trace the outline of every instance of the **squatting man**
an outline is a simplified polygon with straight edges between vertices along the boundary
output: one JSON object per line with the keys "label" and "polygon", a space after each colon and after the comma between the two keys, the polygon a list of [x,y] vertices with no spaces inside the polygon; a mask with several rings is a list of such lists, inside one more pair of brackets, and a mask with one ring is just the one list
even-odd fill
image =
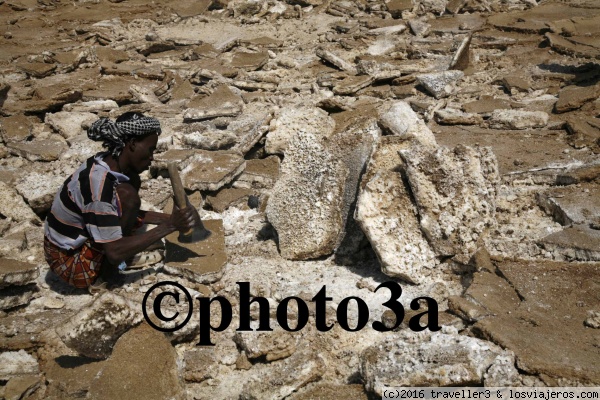
{"label": "squatting man", "polygon": [[[172,214],[140,210],[141,202],[139,195],[141,183],[139,174],[149,169],[161,130],[159,120],[134,112],[127,112],[113,121],[102,117],[91,125],[87,133],[89,138],[95,141],[101,141],[107,150],[87,159],[63,184],[56,195],[45,223],[44,253],[51,270],[73,287],[86,288],[92,293],[106,289],[110,285],[123,284],[118,267],[162,238],[175,231],[187,231],[201,222],[196,209],[189,204],[183,209],[174,208]],[[158,226],[143,233],[135,234],[137,229],[144,223]]]}

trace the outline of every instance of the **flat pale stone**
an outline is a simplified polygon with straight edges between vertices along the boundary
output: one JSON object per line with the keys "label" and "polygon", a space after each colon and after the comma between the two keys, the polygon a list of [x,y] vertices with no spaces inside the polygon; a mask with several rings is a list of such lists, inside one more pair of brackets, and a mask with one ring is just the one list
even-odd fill
{"label": "flat pale stone", "polygon": [[233,184],[234,187],[247,188],[255,188],[259,189],[264,188],[272,188],[279,176],[280,164],[280,160],[278,156],[273,155],[262,159],[251,159],[246,161],[246,167],[242,173],[237,178]]}
{"label": "flat pale stone", "polygon": [[191,98],[195,95],[194,87],[189,80],[184,80],[177,75],[176,75],[174,80],[175,82],[174,86],[171,90],[170,97],[168,103],[171,106],[182,105],[186,105]]}
{"label": "flat pale stone", "polygon": [[334,87],[333,90],[334,93],[340,95],[348,95],[353,94],[362,89],[370,85],[374,80],[372,77],[367,75],[368,76],[354,76],[348,77]]}
{"label": "flat pale stone", "polygon": [[349,172],[345,164],[322,145],[316,135],[304,132],[302,135],[295,135],[288,145],[285,158],[281,165],[280,177],[273,188],[266,210],[268,219],[276,230],[279,238],[279,246],[282,258],[298,260],[316,258],[333,252],[341,233],[343,217],[344,193]]}
{"label": "flat pale stone", "polygon": [[579,43],[569,40],[563,36],[547,32],[545,35],[548,39],[553,49],[560,53],[578,57],[594,58],[599,59],[600,57],[600,48]]}
{"label": "flat pale stone", "polygon": [[52,358],[47,361],[43,368],[44,376],[47,382],[47,386],[45,395],[49,398],[75,398],[87,395],[90,385],[104,365],[106,361],[100,360],[93,362],[89,362],[89,359],[80,356],[76,357],[62,357]]}
{"label": "flat pale stone", "polygon": [[585,182],[596,181],[600,179],[600,164],[596,164],[594,165],[586,165],[569,170],[557,176],[557,181],[555,182],[559,185],[570,185],[578,183]]}
{"label": "flat pale stone", "polygon": [[361,356],[361,373],[367,390],[381,396],[385,387],[436,386],[468,386],[482,384],[485,372],[495,361],[498,356],[503,356],[511,354],[498,346],[486,341],[471,337],[438,333],[421,335],[421,340],[416,341],[396,336],[392,336],[366,349]]}
{"label": "flat pale stone", "polygon": [[79,135],[95,121],[98,119],[98,115],[88,112],[70,112],[63,111],[55,113],[48,113],[45,117],[45,122],[53,127],[53,129],[66,139],[70,139]]}
{"label": "flat pale stone", "polygon": [[292,356],[278,362],[272,368],[263,370],[253,379],[244,384],[241,397],[248,400],[272,400],[284,398],[311,382],[319,380],[325,372],[326,366],[324,359],[319,355],[307,350],[300,352],[295,352]]}
{"label": "flat pale stone", "polygon": [[243,102],[242,98],[233,93],[226,85],[221,85],[210,95],[197,101],[193,99],[188,104],[188,108],[184,113],[184,120],[200,120],[224,116],[236,116],[242,113],[243,107]]}
{"label": "flat pale stone", "polygon": [[600,122],[597,118],[593,118],[586,115],[576,114],[574,115],[568,115],[567,120],[567,130],[569,134],[567,137],[567,143],[572,146],[578,149],[586,147],[591,148],[594,153],[600,153]]}
{"label": "flat pale stone", "polygon": [[39,366],[37,360],[32,356],[23,350],[16,351],[0,352],[0,380],[7,380],[22,374],[35,374],[39,373]]}
{"label": "flat pale stone", "polygon": [[192,149],[172,149],[165,152],[154,155],[154,160],[151,166],[151,171],[156,171],[167,170],[169,163],[176,163],[179,170],[185,169],[188,165],[189,166],[196,151]]}
{"label": "flat pale stone", "polygon": [[502,79],[502,83],[505,88],[510,92],[514,89],[514,90],[519,91],[526,92],[530,89],[531,85],[524,79],[518,76],[508,75]]}
{"label": "flat pale stone", "polygon": [[181,178],[185,188],[189,190],[206,190],[215,191],[229,183],[243,171],[245,167],[245,160],[238,154],[225,151],[212,151],[197,150],[187,166],[181,172]]}
{"label": "flat pale stone", "polygon": [[93,303],[83,308],[56,328],[56,332],[66,346],[83,355],[91,358],[102,359],[109,357],[117,340],[127,331],[142,321],[143,317],[139,305],[113,293],[107,292],[96,298]]}
{"label": "flat pale stone", "polygon": [[262,82],[251,80],[236,80],[232,81],[232,85],[240,89],[248,91],[255,91],[259,90],[262,91],[273,92],[278,89],[278,84],[270,82]]}
{"label": "flat pale stone", "polygon": [[76,161],[79,165],[86,161],[88,158],[93,156],[99,152],[106,151],[106,149],[102,147],[102,142],[96,142],[91,140],[87,137],[87,133],[81,133],[80,135],[69,138],[68,141],[70,146],[69,149],[60,156],[60,160],[68,160],[72,162]]}
{"label": "flat pale stone", "polygon": [[483,307],[460,296],[450,296],[448,299],[448,311],[453,314],[468,322],[475,322],[490,315],[489,311]]}
{"label": "flat pale stone", "polygon": [[228,125],[228,129],[237,138],[236,143],[230,150],[245,154],[251,150],[268,131],[269,124],[272,118],[272,111],[262,104],[254,103],[246,106],[243,113]]}
{"label": "flat pale stone", "polygon": [[206,196],[206,204],[210,206],[215,211],[221,213],[230,207],[235,206],[246,206],[248,201],[249,196],[255,193],[255,191],[247,188],[234,188],[222,188],[215,196]]}
{"label": "flat pale stone", "polygon": [[165,264],[164,268],[165,272],[178,276],[182,276],[189,280],[200,283],[211,283],[220,279],[222,275],[222,269],[227,261],[227,256],[225,250],[223,220],[203,220],[204,227],[213,233],[207,239],[193,243],[182,243],[178,241],[179,232],[174,232],[166,237],[166,249]]}
{"label": "flat pale stone", "polygon": [[[406,25],[401,23],[399,23],[394,25],[377,28],[371,29],[369,31],[370,34],[379,35],[384,35],[384,36],[397,34],[401,33],[406,29]],[[374,54],[371,51],[370,54]],[[392,39],[394,38],[389,38]]]}
{"label": "flat pale stone", "polygon": [[209,0],[201,0],[190,3],[178,3],[172,5],[173,9],[178,16],[182,18],[194,17],[202,14],[208,9],[212,2]]}
{"label": "flat pale stone", "polygon": [[62,309],[65,305],[65,303],[61,300],[57,298],[51,297],[49,297],[45,299],[43,304],[45,309]]}
{"label": "flat pale stone", "polygon": [[24,231],[20,231],[16,232],[10,232],[4,235],[0,240],[0,257],[13,257],[17,254],[23,251],[27,248],[27,240],[26,235]]}
{"label": "flat pale stone", "polygon": [[536,199],[539,205],[558,222],[562,225],[567,226],[573,224],[582,224],[596,221],[600,223],[600,187],[595,184],[586,183],[576,186],[561,187],[555,188],[547,192],[537,194]]}
{"label": "flat pale stone", "polygon": [[19,180],[15,186],[19,194],[26,200],[33,211],[40,213],[50,209],[55,195],[67,177],[51,174],[44,174],[36,172],[32,172]]}
{"label": "flat pale stone", "polygon": [[483,96],[478,100],[474,101],[464,104],[462,108],[465,112],[470,113],[488,114],[492,112],[497,109],[510,109],[510,104],[507,100],[501,99],[493,98],[489,96]]}
{"label": "flat pale stone", "polygon": [[133,97],[136,103],[148,103],[154,106],[158,106],[162,105],[162,103],[154,92],[154,87],[148,86],[134,85],[129,86],[129,92]]}
{"label": "flat pale stone", "polygon": [[434,117],[435,121],[439,124],[452,125],[477,125],[483,123],[483,119],[479,114],[466,113],[459,110],[446,108],[448,109],[436,110],[434,113]]}
{"label": "flat pale stone", "polygon": [[548,114],[542,111],[503,110],[496,110],[492,112],[489,122],[491,128],[498,129],[532,129],[545,127],[547,125],[549,118]]}
{"label": "flat pale stone", "polygon": [[122,78],[120,81],[116,80],[112,81],[105,81],[96,88],[90,90],[86,90],[83,94],[82,100],[86,102],[94,102],[106,100],[113,101],[117,103],[122,103],[130,101],[133,97],[128,90],[129,84],[131,84],[130,77],[126,76],[127,77],[117,77]]}
{"label": "flat pale stone", "polygon": [[56,137],[51,139],[43,139],[27,142],[9,143],[7,146],[12,153],[25,158],[31,161],[53,161],[58,160],[61,155],[68,150],[68,146],[64,140],[65,139],[58,140]]}
{"label": "flat pale stone", "polygon": [[103,111],[109,111],[114,110],[119,108],[118,104],[113,100],[93,100],[89,101],[67,104],[65,104],[62,109],[63,111],[68,112],[76,112],[87,113],[85,112],[95,113]]}
{"label": "flat pale stone", "polygon": [[0,258],[0,288],[13,285],[24,285],[28,284],[34,280],[39,276],[39,269],[37,265],[8,258]]}
{"label": "flat pale stone", "polygon": [[496,189],[499,179],[497,160],[489,147],[472,148],[460,144],[453,149],[442,147],[433,149],[416,143],[408,149],[399,150],[406,167],[406,173],[419,212],[421,229],[438,256],[457,255],[466,262],[477,249],[477,240],[495,224],[496,196]]}
{"label": "flat pale stone", "polygon": [[[368,57],[364,56],[357,62],[357,68],[358,72],[372,76],[376,80],[387,80],[401,77],[403,75],[428,72],[436,69],[437,65],[427,60],[396,60],[383,56]],[[414,82],[414,77],[411,78]]]}
{"label": "flat pale stone", "polygon": [[538,243],[545,249],[553,253],[559,259],[564,259],[572,261],[600,261],[600,230],[590,228],[586,223],[565,228],[564,230],[551,234],[539,240]]}
{"label": "flat pale stone", "polygon": [[421,19],[413,19],[408,21],[412,33],[416,36],[422,37],[426,36],[429,32],[431,25],[426,22],[427,21],[426,17]]}
{"label": "flat pale stone", "polygon": [[300,130],[291,137],[280,171],[280,175],[274,187],[266,209],[268,218],[278,232],[280,250],[284,258],[301,259],[313,258],[328,254],[343,246],[351,252],[357,250],[347,233],[361,235],[357,242],[364,237],[351,217],[358,181],[380,132],[376,122],[374,108],[365,106],[364,109],[339,113],[335,115],[335,131],[315,134]]}
{"label": "flat pale stone", "polygon": [[513,288],[507,280],[500,277],[493,272],[484,271],[475,273],[471,284],[464,293],[464,297],[483,308],[489,313],[494,314],[503,314],[514,311],[519,307],[520,303],[519,293]]}
{"label": "flat pale stone", "polygon": [[41,100],[48,100],[51,106],[56,106],[74,102],[80,99],[82,95],[81,91],[78,89],[74,89],[71,84],[60,83],[59,84],[44,86],[38,86],[34,92],[34,98]]}
{"label": "flat pale stone", "polygon": [[465,75],[462,71],[454,70],[450,71],[445,71],[418,75],[417,78],[418,82],[433,96],[438,99],[446,97],[453,93],[455,83]]}
{"label": "flat pale stone", "polygon": [[356,74],[356,67],[352,64],[339,56],[330,51],[320,48],[316,49],[316,55],[320,58],[329,63],[341,70],[346,71],[352,74]]}
{"label": "flat pale stone", "polygon": [[4,182],[0,181],[0,213],[6,217],[18,222],[31,221],[39,221],[39,217],[35,214],[29,205],[25,201],[21,195],[10,185]]}
{"label": "flat pale stone", "polygon": [[129,60],[130,58],[129,54],[126,51],[114,49],[108,46],[97,46],[95,50],[98,58],[101,61],[117,63]]}
{"label": "flat pale stone", "polygon": [[9,286],[0,290],[0,310],[7,310],[19,306],[25,305],[29,303],[33,298],[36,294],[38,290],[35,283],[21,286]]}
{"label": "flat pale stone", "polygon": [[419,283],[430,274],[437,263],[434,254],[420,229],[417,210],[412,201],[409,189],[405,186],[398,168],[404,164],[397,151],[409,146],[407,142],[395,135],[382,138],[370,161],[360,186],[355,217],[372,246],[381,264],[382,272],[389,276],[398,277],[413,283]]}
{"label": "flat pale stone", "polygon": [[285,107],[274,116],[270,123],[270,131],[267,135],[265,146],[266,152],[270,154],[284,154],[290,140],[296,135],[302,135],[309,134],[321,136],[326,136],[332,133],[335,127],[335,121],[324,110],[314,107],[309,107],[298,106],[294,107]]}
{"label": "flat pale stone", "polygon": [[471,40],[472,36],[470,34],[466,37],[465,37],[454,54],[449,66],[449,70],[459,70],[463,71],[469,67],[470,61],[470,48]]}
{"label": "flat pale stone", "polygon": [[391,15],[395,18],[400,18],[403,11],[411,10],[413,8],[413,4],[411,0],[391,0],[386,6]]}
{"label": "flat pale stone", "polygon": [[408,139],[413,138],[426,145],[436,146],[436,142],[435,137],[429,128],[421,118],[416,114],[408,103],[404,101],[398,101],[392,103],[388,106],[383,107],[380,112],[379,120],[384,130],[388,130],[393,135],[398,136],[404,139]]}
{"label": "flat pale stone", "polygon": [[194,148],[213,151],[230,148],[236,144],[238,139],[234,132],[228,130],[214,129],[209,129],[201,131],[193,131],[185,134],[182,138],[183,143]]}

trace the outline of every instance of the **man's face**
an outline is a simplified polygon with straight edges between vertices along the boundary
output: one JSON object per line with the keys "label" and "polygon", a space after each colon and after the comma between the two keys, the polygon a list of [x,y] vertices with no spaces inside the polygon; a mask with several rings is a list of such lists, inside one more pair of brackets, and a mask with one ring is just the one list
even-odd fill
{"label": "man's face", "polygon": [[151,134],[139,140],[135,140],[132,151],[131,158],[133,167],[138,174],[148,169],[153,161],[153,154],[156,149],[158,138],[158,134]]}

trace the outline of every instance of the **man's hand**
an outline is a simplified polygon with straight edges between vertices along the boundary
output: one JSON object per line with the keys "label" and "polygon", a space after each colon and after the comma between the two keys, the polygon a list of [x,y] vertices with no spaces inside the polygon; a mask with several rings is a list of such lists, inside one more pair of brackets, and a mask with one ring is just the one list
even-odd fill
{"label": "man's hand", "polygon": [[187,208],[191,208],[190,207],[193,209],[194,221],[194,226],[199,226],[201,223],[201,219],[197,210],[190,202],[188,197],[186,197],[186,200]]}
{"label": "man's hand", "polygon": [[195,214],[197,214],[197,212],[193,206],[189,205],[185,209],[180,209],[175,206],[173,207],[173,211],[170,216],[169,221],[174,226],[176,230],[181,231],[187,231],[195,226],[196,226]]}

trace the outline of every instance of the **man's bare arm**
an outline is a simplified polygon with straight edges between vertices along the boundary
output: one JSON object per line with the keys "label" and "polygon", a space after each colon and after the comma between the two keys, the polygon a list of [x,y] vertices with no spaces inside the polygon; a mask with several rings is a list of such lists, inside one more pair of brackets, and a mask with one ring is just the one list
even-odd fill
{"label": "man's bare arm", "polygon": [[[145,249],[158,240],[177,230],[187,230],[191,228],[196,224],[195,220],[196,210],[192,207],[187,207],[182,210],[177,210],[172,214],[166,214],[151,212],[151,220],[159,223],[157,227],[141,234],[130,236],[126,236],[112,242],[104,243],[103,246],[108,262],[113,265],[117,265],[121,262],[126,260]],[[147,214],[144,222],[153,223],[147,220],[148,215]]]}
{"label": "man's bare arm", "polygon": [[144,214],[143,219],[144,223],[155,225],[159,225],[169,220],[171,214],[164,213],[151,211],[143,211],[139,212]]}

